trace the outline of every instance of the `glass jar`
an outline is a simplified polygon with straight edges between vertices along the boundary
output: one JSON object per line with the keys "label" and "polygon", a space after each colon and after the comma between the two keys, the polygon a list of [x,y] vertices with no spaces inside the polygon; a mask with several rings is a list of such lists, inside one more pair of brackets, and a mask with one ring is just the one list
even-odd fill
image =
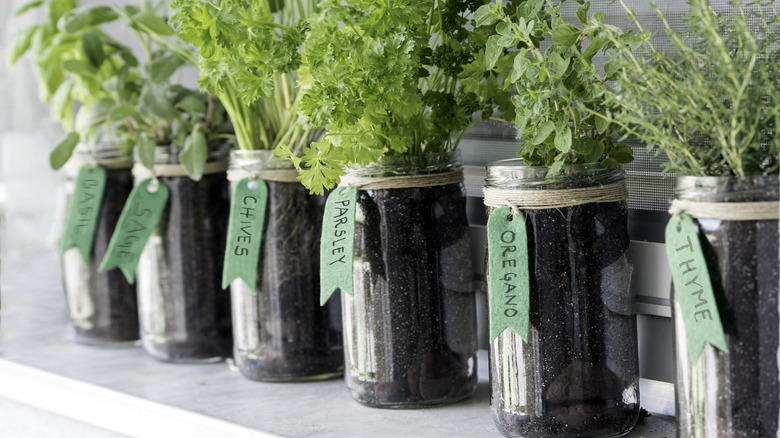
{"label": "glass jar", "polygon": [[[780,349],[780,315],[778,299],[780,261],[778,257],[778,220],[722,220],[696,217],[700,235],[700,241],[708,267],[726,338],[728,354],[706,344],[697,363],[692,363],[689,355],[685,327],[679,305],[675,299],[673,316],[675,327],[677,425],[678,437],[776,437],[780,431],[778,424],[780,409],[780,379],[778,371],[778,353]],[[743,181],[727,177],[701,177],[681,176],[676,179],[676,198],[681,200],[720,203],[778,201],[780,189],[777,175],[760,177],[750,177]]]}
{"label": "glass jar", "polygon": [[[231,304],[229,294],[222,290],[221,281],[229,211],[228,182],[224,171],[213,173],[205,173],[200,181],[193,181],[187,176],[158,176],[159,180],[167,186],[170,192],[169,199],[157,225],[141,255],[137,270],[137,281],[143,346],[150,355],[158,359],[171,362],[215,362],[229,356],[232,348]],[[155,154],[155,165],[179,164],[179,147],[157,147]],[[208,163],[226,163],[228,150],[227,146],[209,152]]]}
{"label": "glass jar", "polygon": [[[447,404],[466,398],[474,391],[477,379],[476,309],[470,253],[469,229],[465,208],[466,202],[464,184],[458,182],[445,185],[407,188],[359,190],[356,214],[354,254],[354,296],[341,292],[345,350],[345,379],[354,399],[367,406],[405,408]],[[453,152],[435,155],[383,158],[379,164],[351,171],[349,177],[380,177],[431,174],[459,171],[462,163]]]}
{"label": "glass jar", "polygon": [[76,343],[103,346],[134,346],[140,344],[137,298],[135,285],[129,284],[120,270],[114,269],[104,272],[98,272],[98,268],[106,252],[115,227],[133,185],[132,169],[132,157],[125,152],[107,145],[101,145],[91,150],[81,146],[66,169],[66,183],[67,205],[71,201],[75,188],[75,180],[81,165],[93,162],[102,163],[106,171],[106,184],[100,208],[93,246],[88,262],[84,262],[77,248],[68,249],[61,257],[62,280],[69,312],[71,337]]}
{"label": "glass jar", "polygon": [[265,381],[290,381],[319,380],[343,375],[343,354],[340,304],[338,298],[321,307],[319,301],[319,247],[325,197],[308,195],[308,190],[295,179],[297,175],[289,162],[275,157],[271,151],[249,150],[231,151],[230,171],[256,173],[265,178],[263,172],[291,171],[288,181],[265,180],[268,190],[265,225],[257,271],[256,290],[250,290],[241,279],[231,282],[231,291],[233,310],[234,360],[241,373],[250,379]]}
{"label": "glass jar", "polygon": [[[528,341],[508,329],[492,341],[489,349],[491,393],[491,409],[495,424],[504,436],[534,438],[557,437],[616,437],[628,434],[639,415],[639,375],[634,298],[630,290],[632,266],[628,258],[627,203],[621,202],[593,202],[567,207],[540,209],[520,209],[526,218],[530,288]],[[624,182],[624,173],[595,164],[565,166],[561,174],[548,178],[548,167],[524,166],[520,158],[489,163],[487,167],[487,187],[512,190],[542,190],[554,196],[557,190],[605,186]]]}

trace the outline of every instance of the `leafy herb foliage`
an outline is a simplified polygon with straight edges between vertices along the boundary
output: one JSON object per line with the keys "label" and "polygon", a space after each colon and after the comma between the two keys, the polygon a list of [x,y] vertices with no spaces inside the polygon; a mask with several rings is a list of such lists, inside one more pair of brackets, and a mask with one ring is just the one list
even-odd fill
{"label": "leafy herb foliage", "polygon": [[199,82],[202,88],[218,97],[227,111],[234,126],[238,144],[241,149],[271,149],[282,146],[296,152],[320,132],[300,122],[296,109],[299,100],[296,90],[296,79],[294,73],[301,63],[300,47],[308,29],[306,19],[316,11],[313,0],[300,1],[260,0],[250,2],[242,0],[174,0],[171,4],[172,22],[184,40],[198,47]]}
{"label": "leafy herb foliage", "polygon": [[673,50],[664,54],[652,44],[652,35],[643,29],[633,13],[621,1],[639,30],[636,41],[623,41],[610,35],[610,39],[620,50],[611,62],[618,66],[617,85],[618,93],[610,100],[621,109],[614,117],[628,128],[628,132],[646,143],[649,149],[664,152],[670,159],[669,168],[698,176],[744,176],[777,174],[780,137],[775,129],[780,121],[780,65],[780,20],[771,1],[762,1],[744,7],[740,2],[731,3],[738,11],[728,16],[717,15],[706,0],[688,0],[690,9],[685,19],[691,35],[683,35],[672,30],[663,13],[656,8],[658,16],[663,20]]}
{"label": "leafy herb foliage", "polygon": [[[182,65],[183,44],[169,41],[159,48],[152,44],[152,37],[167,37],[175,34],[162,16],[164,3],[154,5],[146,0],[122,9],[103,5],[79,7],[76,0],[45,0],[28,3],[15,12],[17,16],[40,7],[46,9],[46,21],[26,28],[15,37],[8,61],[13,64],[26,53],[31,52],[37,66],[41,99],[49,104],[67,132],[66,136],[52,151],[50,162],[54,169],[62,167],[70,158],[77,145],[82,142],[92,145],[105,141],[129,153],[136,146],[143,164],[150,168],[153,164],[155,146],[171,144],[183,147],[182,161],[192,179],[200,179],[209,141],[227,135],[231,127],[220,119],[221,111],[205,95],[171,83],[171,78]],[[141,64],[129,47],[113,39],[102,30],[101,25],[117,21],[121,17],[135,29],[145,51],[145,62]]]}
{"label": "leafy herb foliage", "polygon": [[291,159],[301,173],[303,184],[316,194],[334,186],[348,165],[365,165],[376,161],[383,155],[414,155],[455,150],[463,133],[480,117],[489,118],[497,105],[512,109],[508,95],[499,92],[495,74],[467,67],[476,60],[483,58],[487,32],[470,30],[469,15],[486,1],[480,0],[419,1],[415,0],[360,0],[354,1],[326,0],[321,3],[322,14],[312,20],[311,30],[304,44],[304,64],[300,71],[302,90],[300,109],[313,125],[326,127],[328,132],[321,141],[304,149],[300,159],[292,151],[281,149],[278,153]]}
{"label": "leafy herb foliage", "polygon": [[616,44],[602,35],[607,28],[619,41],[632,39],[631,33],[622,33],[615,27],[604,24],[605,14],[601,12],[589,14],[590,2],[576,0],[580,5],[576,13],[579,24],[564,21],[561,10],[568,1],[531,0],[511,2],[504,6],[502,0],[498,0],[493,4],[484,5],[473,15],[477,25],[493,30],[487,41],[483,68],[501,77],[501,90],[514,93],[511,98],[515,110],[514,121],[524,142],[518,153],[527,165],[550,166],[550,176],[559,173],[563,165],[596,162],[616,168],[633,160],[632,149],[625,143],[614,143],[613,139],[620,126],[609,122],[616,105],[607,98],[613,92],[608,81],[615,79],[619,73],[616,64],[606,64],[603,74],[594,64],[593,57],[600,51],[609,52]]}

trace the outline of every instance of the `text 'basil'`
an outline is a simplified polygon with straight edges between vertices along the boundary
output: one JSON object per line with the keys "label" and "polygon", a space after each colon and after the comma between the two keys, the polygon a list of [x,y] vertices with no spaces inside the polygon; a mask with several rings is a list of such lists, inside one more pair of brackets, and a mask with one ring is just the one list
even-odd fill
{"label": "text 'basil'", "polygon": [[707,342],[724,352],[728,352],[727,345],[711,282],[710,275],[699,240],[698,229],[691,215],[682,214],[678,217],[672,217],[665,230],[666,248],[674,284],[674,298],[679,307],[685,327],[689,355],[692,363],[696,364]]}
{"label": "text 'basil'", "polygon": [[511,329],[524,340],[528,339],[529,324],[530,292],[526,222],[522,214],[515,216],[511,207],[499,207],[490,214],[487,225],[488,251],[489,309],[489,329],[491,342],[507,329]]}
{"label": "text 'basil'", "polygon": [[234,279],[241,279],[252,293],[256,293],[256,283],[259,259],[265,219],[268,194],[267,184],[261,179],[244,178],[237,182],[232,193],[228,231],[228,235],[221,288],[226,289]]}
{"label": "text 'basil'", "polygon": [[328,197],[325,208],[321,237],[320,256],[320,273],[321,291],[320,301],[323,306],[337,289],[353,296],[353,268],[355,219],[358,188],[353,186],[335,188]]}
{"label": "text 'basil'", "polygon": [[106,171],[103,167],[86,164],[80,168],[75,181],[75,187],[67,210],[65,223],[61,239],[60,251],[61,255],[71,248],[76,247],[81,255],[84,263],[88,262],[91,253],[98,222],[100,210],[106,183]]}
{"label": "text 'basil'", "polygon": [[136,270],[141,254],[165,207],[169,196],[169,190],[162,182],[154,182],[151,178],[140,181],[135,185],[126,202],[108,246],[107,252],[99,268],[101,272],[117,267],[122,271],[129,283],[134,284]]}

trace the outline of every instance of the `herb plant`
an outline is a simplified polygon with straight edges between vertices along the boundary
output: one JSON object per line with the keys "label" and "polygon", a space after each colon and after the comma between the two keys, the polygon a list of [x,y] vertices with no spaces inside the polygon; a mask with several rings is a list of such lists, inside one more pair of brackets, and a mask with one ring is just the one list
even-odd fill
{"label": "herb plant", "polygon": [[239,148],[248,150],[273,149],[282,145],[296,152],[318,134],[317,130],[299,122],[295,72],[301,62],[299,48],[307,30],[306,18],[312,15],[316,9],[313,0],[290,1],[260,0],[249,2],[241,0],[174,0],[171,4],[172,22],[184,40],[198,47],[197,65],[200,71],[199,85],[219,98],[233,123]]}
{"label": "herb plant", "polygon": [[644,30],[634,14],[621,2],[639,30],[633,45],[610,34],[610,40],[620,49],[610,62],[616,65],[618,93],[609,100],[621,110],[614,116],[630,133],[646,143],[649,149],[665,153],[669,158],[668,168],[699,176],[744,176],[776,174],[778,170],[778,138],[776,128],[780,120],[780,66],[776,63],[780,55],[780,20],[771,1],[757,2],[746,9],[739,1],[732,4],[738,11],[726,17],[715,13],[706,0],[689,0],[690,9],[685,19],[691,35],[683,35],[672,30],[663,13],[656,9],[658,15],[665,25],[667,35],[672,44],[672,51],[664,54],[653,45],[650,32]]}
{"label": "herb plant", "polygon": [[501,89],[514,93],[511,98],[515,111],[514,121],[524,142],[518,153],[527,165],[550,166],[550,176],[559,173],[564,165],[595,162],[616,168],[633,160],[632,150],[626,143],[614,143],[613,138],[619,131],[620,126],[609,121],[616,106],[609,97],[613,92],[609,82],[619,76],[619,64],[609,61],[601,72],[592,60],[599,51],[609,52],[617,43],[604,36],[606,28],[617,41],[630,40],[633,36],[605,23],[605,13],[597,12],[589,15],[590,2],[577,1],[580,5],[576,13],[579,25],[563,20],[562,9],[568,1],[529,0],[521,2],[511,2],[506,6],[499,0],[492,4],[484,5],[475,12],[476,25],[490,28],[493,33],[488,39],[484,68],[502,77]]}
{"label": "herb plant", "polygon": [[100,24],[114,20],[119,16],[108,6],[95,6],[84,9],[77,9],[77,0],[41,0],[28,3],[15,12],[15,17],[40,7],[45,8],[46,18],[42,23],[29,26],[18,33],[12,43],[8,61],[12,65],[26,53],[31,53],[37,67],[40,98],[48,104],[59,119],[67,135],[55,148],[50,157],[50,165],[56,169],[62,167],[70,157],[73,150],[81,140],[93,145],[105,138],[120,149],[131,151],[135,143],[135,135],[116,109],[132,104],[137,98],[140,91],[136,83],[138,62],[130,49],[107,35],[100,29]]}
{"label": "herb plant", "polygon": [[415,155],[450,151],[456,148],[464,132],[478,119],[492,116],[495,107],[502,104],[507,111],[512,111],[508,94],[498,92],[499,84],[494,74],[467,67],[484,56],[486,32],[470,30],[469,15],[486,1],[481,0],[421,1],[403,0],[399,1],[363,0],[353,1],[327,0],[321,3],[322,13],[312,20],[311,29],[303,48],[305,63],[300,72],[302,87],[300,110],[315,126],[324,126],[328,132],[320,142],[304,149],[302,158],[284,148],[278,153],[291,159],[301,174],[302,183],[314,193],[320,193],[338,183],[346,165],[368,165],[384,155]]}

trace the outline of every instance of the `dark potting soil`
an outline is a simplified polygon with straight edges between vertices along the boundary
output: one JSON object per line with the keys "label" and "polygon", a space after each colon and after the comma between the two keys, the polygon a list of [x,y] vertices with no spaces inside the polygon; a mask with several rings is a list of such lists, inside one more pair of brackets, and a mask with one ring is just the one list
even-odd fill
{"label": "dark potting soil", "polygon": [[705,427],[716,429],[721,436],[752,437],[760,438],[777,436],[780,407],[780,383],[778,379],[777,351],[780,344],[780,313],[778,309],[778,293],[780,278],[780,261],[778,257],[778,221],[717,221],[711,228],[706,221],[700,220],[706,239],[700,239],[710,271],[721,273],[711,277],[726,336],[729,353],[715,352],[716,368],[713,376],[704,376],[708,391],[717,390],[717,416],[698,417],[694,421],[703,422],[708,418],[717,418],[718,426],[704,422]]}
{"label": "dark potting soil", "polygon": [[159,280],[152,286],[160,289],[165,317],[165,341],[160,342],[152,336],[144,336],[144,348],[155,358],[170,361],[194,361],[226,357],[230,356],[232,349],[231,303],[229,293],[221,289],[221,284],[229,209],[228,183],[224,173],[204,175],[198,183],[186,177],[160,177],[170,190],[169,201],[161,216],[155,234],[162,238],[162,247],[156,262],[159,272],[152,274]]}
{"label": "dark potting soil", "polygon": [[[343,354],[340,301],[337,294],[324,307],[319,304],[320,289],[319,272],[320,266],[319,249],[325,197],[308,195],[308,190],[298,183],[268,182],[269,195],[266,213],[265,231],[262,243],[262,256],[258,267],[256,295],[244,298],[254,309],[254,321],[236,321],[235,324],[255,324],[245,329],[256,331],[256,341],[246,341],[249,351],[240,351],[236,339],[235,361],[243,375],[255,380],[302,380],[340,376],[343,371],[344,358]],[[239,310],[237,314],[246,315]]]}
{"label": "dark potting soil", "polygon": [[127,198],[133,187],[133,178],[130,169],[112,170],[106,169],[106,184],[97,225],[91,256],[86,266],[73,267],[63,266],[63,276],[75,275],[81,277],[79,281],[80,293],[88,294],[95,310],[89,322],[92,327],[88,329],[75,324],[72,326],[76,342],[87,344],[131,343],[140,339],[136,286],[129,284],[120,270],[114,269],[104,272],[98,272],[98,268],[104,257],[110,240]]}
{"label": "dark potting soil", "polygon": [[355,297],[344,300],[345,330],[352,331],[346,346],[349,361],[346,379],[354,398],[361,403],[377,407],[412,407],[450,403],[468,397],[473,391],[477,382],[476,363],[476,312],[473,292],[468,225],[465,213],[465,199],[461,183],[442,186],[404,189],[384,189],[359,192],[355,245],[355,260],[362,260],[363,269],[355,268]]}
{"label": "dark potting soil", "polygon": [[[505,436],[534,438],[563,437],[620,436],[632,428],[638,417],[640,408],[637,402],[624,401],[624,390],[638,384],[636,325],[629,288],[631,269],[626,257],[629,241],[626,225],[627,209],[624,203],[590,203],[572,207],[547,210],[527,210],[529,259],[531,273],[529,345],[521,350],[509,345],[498,345],[498,353],[505,355],[519,355],[516,359],[527,379],[526,383],[516,382],[509,390],[517,391],[518,385],[540,396],[521,397],[527,402],[524,415],[509,412],[510,406],[501,407],[501,378],[491,375],[494,415],[498,428]],[[516,380],[519,376],[514,374],[509,377]]]}

